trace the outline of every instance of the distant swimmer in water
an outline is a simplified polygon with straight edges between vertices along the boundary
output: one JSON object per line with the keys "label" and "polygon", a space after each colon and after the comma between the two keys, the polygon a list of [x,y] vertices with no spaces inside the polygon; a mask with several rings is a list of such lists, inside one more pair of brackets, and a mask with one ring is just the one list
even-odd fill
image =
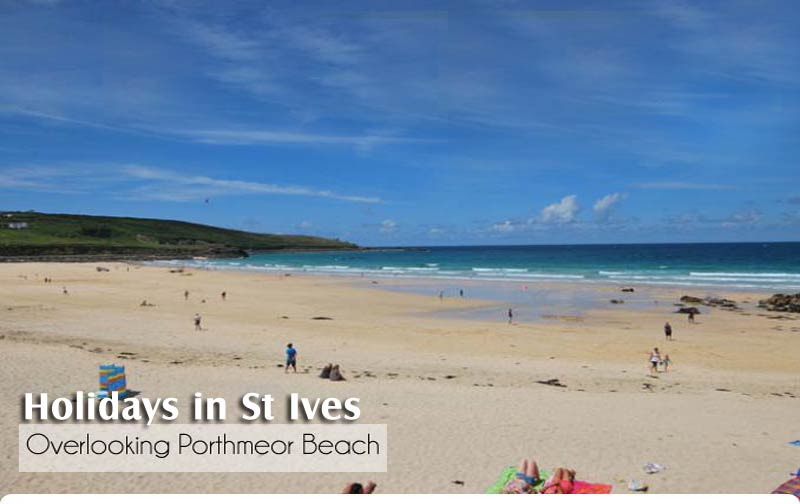
{"label": "distant swimmer in water", "polygon": [[509,324],[512,324],[513,320],[513,316],[514,316],[512,308],[509,308],[507,313],[508,321]]}
{"label": "distant swimmer in water", "polygon": [[672,328],[668,321],[666,322],[664,326],[664,330],[665,338],[668,342],[672,340]]}

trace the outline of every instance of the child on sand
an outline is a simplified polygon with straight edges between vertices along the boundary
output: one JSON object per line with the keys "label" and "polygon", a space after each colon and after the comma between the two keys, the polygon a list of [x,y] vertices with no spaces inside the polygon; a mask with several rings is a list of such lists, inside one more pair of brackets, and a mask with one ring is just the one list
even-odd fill
{"label": "child on sand", "polygon": [[292,343],[288,343],[285,352],[286,360],[285,373],[288,373],[290,366],[296,374],[296,362],[297,350],[294,348]]}
{"label": "child on sand", "polygon": [[666,353],[662,361],[664,372],[668,372],[668,368],[671,363],[670,356],[667,354]]}

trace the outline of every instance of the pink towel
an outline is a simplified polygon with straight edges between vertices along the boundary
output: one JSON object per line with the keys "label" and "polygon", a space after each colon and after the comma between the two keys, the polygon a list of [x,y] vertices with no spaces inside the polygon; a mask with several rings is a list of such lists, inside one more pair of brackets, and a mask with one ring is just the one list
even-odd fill
{"label": "pink towel", "polygon": [[591,483],[583,481],[579,481],[575,480],[574,483],[574,494],[607,494],[611,493],[612,485],[603,484],[597,483]]}

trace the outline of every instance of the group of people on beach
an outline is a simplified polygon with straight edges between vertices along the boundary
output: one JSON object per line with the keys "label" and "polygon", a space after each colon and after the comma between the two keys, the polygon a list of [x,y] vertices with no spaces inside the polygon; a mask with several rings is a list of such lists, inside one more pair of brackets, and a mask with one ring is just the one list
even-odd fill
{"label": "group of people on beach", "polygon": [[658,369],[660,365],[662,367],[664,372],[668,372],[668,369],[671,362],[669,355],[665,354],[662,359],[661,353],[657,347],[650,353],[649,360],[651,373],[655,374],[659,372]]}
{"label": "group of people on beach", "polygon": [[[560,467],[554,470],[551,476],[543,479],[538,466],[534,459],[523,459],[520,463],[516,472],[498,491],[502,494],[571,494],[575,492],[575,485],[576,470]],[[348,483],[343,490],[343,494],[372,494],[378,485],[369,480],[365,485],[357,482]],[[606,491],[610,491],[610,485]]]}

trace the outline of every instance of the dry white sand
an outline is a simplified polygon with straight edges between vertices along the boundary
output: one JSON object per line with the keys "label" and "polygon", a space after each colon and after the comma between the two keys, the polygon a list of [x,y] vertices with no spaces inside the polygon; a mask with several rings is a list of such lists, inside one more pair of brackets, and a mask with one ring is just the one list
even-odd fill
{"label": "dry white sand", "polygon": [[[692,327],[670,306],[684,291],[643,289],[660,304],[636,311],[623,307],[587,313],[579,323],[555,319],[529,324],[454,319],[435,315],[438,310],[486,303],[388,292],[372,288],[368,279],[305,278],[229,272],[191,271],[191,275],[170,274],[167,269],[109,264],[110,273],[97,272],[94,264],[1,264],[0,269],[0,401],[0,492],[337,492],[347,480],[374,479],[382,492],[482,492],[503,468],[523,457],[535,457],[546,468],[563,465],[575,468],[580,479],[613,484],[616,492],[625,492],[624,479],[637,478],[649,484],[651,492],[769,492],[800,465],[800,449],[787,443],[800,437],[800,376],[796,359],[800,351],[800,316],[779,317],[753,308],[758,294],[720,293],[745,302],[742,314],[713,309]],[[124,363],[130,387],[149,397],[190,397],[196,390],[236,402],[243,392],[254,391],[281,396],[293,392],[314,397],[361,397],[362,422],[389,424],[389,472],[385,474],[124,474],[41,474],[17,472],[17,429],[21,394],[34,390],[62,396],[96,388],[98,363]],[[647,354],[656,345],[675,362],[669,373],[648,377]],[[298,346],[300,373],[288,376],[278,367],[286,341]],[[319,368],[327,362],[340,362],[348,381],[335,384],[315,378]],[[668,466],[664,473],[644,475],[642,464],[652,461]],[[661,327],[669,319],[675,328],[675,341],[665,343]],[[191,316],[202,312],[206,331],[194,332]],[[567,388],[550,387],[536,381],[558,378]],[[156,307],[139,307],[144,298]],[[320,315],[333,320],[311,320]]]}

